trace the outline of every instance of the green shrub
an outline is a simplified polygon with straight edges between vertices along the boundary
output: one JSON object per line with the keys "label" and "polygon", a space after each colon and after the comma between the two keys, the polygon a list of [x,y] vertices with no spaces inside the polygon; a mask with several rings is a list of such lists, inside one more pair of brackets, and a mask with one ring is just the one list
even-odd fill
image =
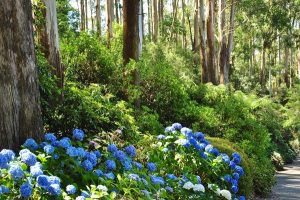
{"label": "green shrub", "polygon": [[80,127],[85,130],[90,132],[92,135],[103,131],[113,131],[117,129],[121,129],[126,139],[130,140],[135,138],[138,131],[135,120],[133,116],[133,112],[125,101],[115,101],[113,95],[106,91],[105,87],[96,84],[92,84],[89,86],[80,86],[73,83],[69,83],[65,85],[64,94],[64,102],[56,108],[55,113],[52,113],[52,118],[48,120],[49,131],[50,130],[57,132],[70,132],[72,128]]}

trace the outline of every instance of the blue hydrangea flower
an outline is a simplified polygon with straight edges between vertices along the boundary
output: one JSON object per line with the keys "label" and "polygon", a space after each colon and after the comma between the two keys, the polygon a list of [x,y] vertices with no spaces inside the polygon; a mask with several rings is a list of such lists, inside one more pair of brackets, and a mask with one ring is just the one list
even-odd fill
{"label": "blue hydrangea flower", "polygon": [[54,154],[53,157],[55,160],[59,159],[59,158],[58,154]]}
{"label": "blue hydrangea flower", "polygon": [[150,192],[146,190],[141,190],[143,193],[147,198],[147,199],[151,199],[150,194]]}
{"label": "blue hydrangea flower", "polygon": [[87,153],[83,148],[79,147],[76,149],[77,156],[81,158],[82,158],[86,157]]}
{"label": "blue hydrangea flower", "polygon": [[123,162],[127,160],[127,156],[123,151],[119,150],[115,152],[114,153],[114,157],[121,162]]}
{"label": "blue hydrangea flower", "polygon": [[155,163],[151,162],[150,161],[147,165],[148,170],[151,172],[157,171],[156,170],[157,168]]}
{"label": "blue hydrangea flower", "polygon": [[94,155],[95,154],[97,158],[101,158],[102,155],[101,154],[99,150],[95,150],[97,151],[94,151]]}
{"label": "blue hydrangea flower", "polygon": [[141,163],[137,162],[136,163],[135,161],[131,163],[140,170],[142,170],[143,166]]}
{"label": "blue hydrangea flower", "polygon": [[49,182],[49,184],[56,184],[60,185],[61,183],[61,181],[59,177],[55,176],[49,176],[48,180]]}
{"label": "blue hydrangea flower", "polygon": [[59,146],[66,149],[70,147],[71,145],[71,140],[67,137],[62,138],[59,142]]}
{"label": "blue hydrangea flower", "polygon": [[108,144],[107,150],[112,153],[116,153],[114,152],[118,151],[118,149],[116,145],[114,144],[110,144],[109,146]]}
{"label": "blue hydrangea flower", "polygon": [[75,194],[76,192],[76,187],[73,185],[68,185],[66,188],[67,195],[68,194]]}
{"label": "blue hydrangea flower", "polygon": [[135,157],[136,155],[136,148],[132,145],[130,145],[125,148],[125,152],[131,157]]}
{"label": "blue hydrangea flower", "polygon": [[177,130],[181,130],[182,126],[180,123],[175,123],[171,125],[173,126],[172,127]]}
{"label": "blue hydrangea flower", "polygon": [[77,148],[72,146],[67,148],[67,152],[66,152],[70,157],[74,157],[78,156]]}
{"label": "blue hydrangea flower", "polygon": [[24,173],[21,167],[17,164],[14,164],[10,166],[9,172],[14,180],[18,180],[22,178],[23,178],[24,174]]}
{"label": "blue hydrangea flower", "polygon": [[83,131],[84,130],[78,129],[74,129],[73,132],[73,136],[76,140],[81,141],[83,141],[83,139],[85,135]]}
{"label": "blue hydrangea flower", "polygon": [[191,129],[184,127],[180,130],[182,134],[189,138],[189,137],[193,136],[191,135],[193,134]]}
{"label": "blue hydrangea flower", "polygon": [[161,134],[162,135],[158,135],[157,138],[158,140],[162,140],[166,138],[166,136]]}
{"label": "blue hydrangea flower", "polygon": [[30,138],[28,139],[27,139],[23,145],[25,147],[31,150],[35,150],[38,149],[39,146],[38,145],[34,139]]}
{"label": "blue hydrangea flower", "polygon": [[10,189],[6,186],[4,185],[2,185],[0,186],[3,194],[9,194],[10,193]]}
{"label": "blue hydrangea flower", "polygon": [[49,181],[49,177],[45,175],[39,175],[37,178],[37,182],[40,187],[45,188],[46,188],[50,185]]}
{"label": "blue hydrangea flower", "polygon": [[91,162],[93,166],[93,167],[97,165],[97,156],[92,152],[87,152],[85,158]]}
{"label": "blue hydrangea flower", "polygon": [[115,170],[116,168],[116,164],[114,160],[108,160],[104,163],[106,164],[106,168],[111,171]]}
{"label": "blue hydrangea flower", "polygon": [[197,132],[195,133],[194,134],[194,139],[195,137],[198,141],[202,141],[204,138],[204,134],[201,132]]}
{"label": "blue hydrangea flower", "polygon": [[6,156],[1,153],[0,154],[0,169],[3,168],[3,169],[8,167],[8,160]]}
{"label": "blue hydrangea flower", "polygon": [[54,153],[54,149],[55,150],[53,146],[51,145],[47,145],[43,148],[45,153],[49,155]]}
{"label": "blue hydrangea flower", "polygon": [[136,181],[139,181],[140,179],[139,175],[131,173],[131,174],[128,175],[128,178]]}
{"label": "blue hydrangea flower", "polygon": [[82,163],[82,167],[87,171],[92,171],[93,169],[93,165],[90,161],[86,159],[86,161],[85,159]]}
{"label": "blue hydrangea flower", "polygon": [[102,170],[98,169],[96,170],[95,171],[95,172],[98,177],[102,177],[104,174]]}
{"label": "blue hydrangea flower", "polygon": [[235,180],[239,180],[240,176],[239,174],[235,172],[236,173],[232,173],[234,174],[232,175]]}
{"label": "blue hydrangea flower", "polygon": [[127,160],[123,162],[121,162],[124,168],[124,170],[128,171],[132,169],[132,165],[130,161],[131,160]]}
{"label": "blue hydrangea flower", "polygon": [[52,142],[56,141],[57,138],[56,137],[53,133],[46,133],[45,136],[45,141]]}
{"label": "blue hydrangea flower", "polygon": [[198,145],[198,143],[194,138],[190,138],[189,141],[190,144],[194,146],[194,147]]}
{"label": "blue hydrangea flower", "polygon": [[204,152],[200,152],[200,154],[199,154],[201,158],[207,159],[206,158],[209,156]]}
{"label": "blue hydrangea flower", "polygon": [[228,164],[230,163],[230,159],[228,155],[226,154],[222,154],[219,156],[221,156],[223,161]]}
{"label": "blue hydrangea flower", "polygon": [[61,189],[59,184],[51,184],[48,188],[48,193],[49,191],[50,195],[57,196],[61,194]]}
{"label": "blue hydrangea flower", "polygon": [[173,193],[173,191],[174,191],[172,187],[168,186],[164,188],[168,191],[168,192]]}
{"label": "blue hydrangea flower", "polygon": [[12,161],[15,157],[15,153],[11,150],[7,149],[3,149],[0,153],[1,156],[1,154],[7,158],[7,162],[8,162]]}
{"label": "blue hydrangea flower", "polygon": [[237,165],[238,164],[241,162],[241,156],[237,153],[236,152],[232,154],[233,159],[233,163],[234,161]]}
{"label": "blue hydrangea flower", "polygon": [[167,178],[173,180],[177,180],[178,179],[177,176],[176,176],[173,174],[167,174]]}
{"label": "blue hydrangea flower", "polygon": [[244,171],[242,167],[237,165],[236,165],[234,170],[241,176],[245,175],[244,174]]}
{"label": "blue hydrangea flower", "polygon": [[235,185],[234,184],[231,188],[232,192],[236,194],[238,191],[238,187]]}
{"label": "blue hydrangea flower", "polygon": [[231,178],[232,179],[230,175],[228,174],[227,174],[223,177],[224,181],[229,182],[231,182]]}
{"label": "blue hydrangea flower", "polygon": [[25,183],[21,185],[20,189],[20,193],[23,198],[29,198],[32,194],[32,187],[29,183]]}
{"label": "blue hydrangea flower", "polygon": [[232,161],[230,161],[229,165],[230,169],[233,169],[231,170],[235,169],[236,164]]}
{"label": "blue hydrangea flower", "polygon": [[43,172],[41,168],[39,167],[41,166],[35,165],[33,166],[31,166],[30,169],[30,174],[34,177],[38,177],[39,175],[43,175]]}
{"label": "blue hydrangea flower", "polygon": [[170,126],[165,128],[165,133],[174,132],[175,131],[174,127]]}
{"label": "blue hydrangea flower", "polygon": [[105,173],[104,176],[109,179],[114,180],[115,179],[115,175],[111,172],[107,173]]}
{"label": "blue hydrangea flower", "polygon": [[21,154],[20,152],[20,157],[22,162],[23,162],[29,166],[31,166],[35,165],[36,161],[37,163],[36,156],[36,155],[29,151],[23,153]]}
{"label": "blue hydrangea flower", "polygon": [[245,200],[247,199],[243,196],[241,196],[240,195],[239,200]]}
{"label": "blue hydrangea flower", "polygon": [[165,183],[163,177],[155,176],[156,175],[151,175],[150,178],[151,182],[155,184],[156,185],[160,184],[158,185],[164,185]]}

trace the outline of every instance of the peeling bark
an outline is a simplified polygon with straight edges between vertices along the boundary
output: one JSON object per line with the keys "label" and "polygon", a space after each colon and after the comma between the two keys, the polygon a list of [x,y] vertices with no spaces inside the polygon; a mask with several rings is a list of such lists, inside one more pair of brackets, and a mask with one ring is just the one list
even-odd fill
{"label": "peeling bark", "polygon": [[41,138],[42,129],[41,112],[39,102],[40,97],[38,85],[37,68],[36,69],[32,22],[32,15],[31,0],[7,0],[5,1],[0,1],[0,16],[1,20],[0,25],[0,107],[0,149],[5,148],[10,148],[17,149],[27,138],[31,137],[37,139]]}

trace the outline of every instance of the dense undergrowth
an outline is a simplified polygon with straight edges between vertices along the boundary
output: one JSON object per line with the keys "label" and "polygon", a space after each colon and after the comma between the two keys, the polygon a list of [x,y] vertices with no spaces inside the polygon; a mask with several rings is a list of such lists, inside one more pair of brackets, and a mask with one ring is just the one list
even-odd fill
{"label": "dense undergrowth", "polygon": [[[125,141],[150,147],[155,136],[163,132],[163,127],[175,121],[181,121],[183,126],[190,127],[194,130],[200,130],[212,137],[219,137],[211,142],[222,151],[229,154],[235,151],[239,152],[245,158],[242,162],[246,174],[241,180],[240,191],[251,199],[254,194],[264,196],[269,193],[274,183],[275,165],[279,170],[284,163],[291,163],[298,152],[299,114],[299,87],[292,92],[288,92],[281,99],[259,96],[254,93],[246,93],[234,90],[232,86],[223,86],[203,85],[199,84],[198,66],[194,65],[195,56],[167,44],[156,44],[148,43],[144,47],[141,59],[138,63],[131,62],[125,70],[128,75],[135,68],[139,69],[141,77],[141,84],[139,88],[129,86],[130,80],[123,76],[124,71],[122,66],[121,51],[122,44],[121,33],[117,33],[108,50],[105,46],[105,40],[101,45],[98,38],[88,34],[83,34],[76,36],[71,34],[67,39],[62,40],[61,50],[63,63],[66,68],[66,80],[64,91],[59,91],[55,85],[55,78],[50,75],[49,67],[42,54],[38,52],[42,98],[42,107],[45,126],[47,130],[55,131],[61,135],[68,133],[74,128],[81,127],[103,145],[108,144],[120,131],[124,136]],[[132,105],[133,99],[139,97],[142,103],[141,109],[135,110]],[[127,88],[131,98],[124,100],[124,88]],[[61,93],[63,94],[63,101],[57,101],[54,97]],[[149,152],[153,149],[144,148]]]}

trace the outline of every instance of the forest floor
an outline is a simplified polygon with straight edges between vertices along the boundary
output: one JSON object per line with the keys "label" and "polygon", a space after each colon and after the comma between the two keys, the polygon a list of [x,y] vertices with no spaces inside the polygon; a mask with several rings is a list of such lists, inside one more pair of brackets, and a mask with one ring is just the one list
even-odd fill
{"label": "forest floor", "polygon": [[254,200],[300,200],[300,154],[295,161],[291,164],[285,166],[283,171],[279,171],[276,175],[277,179],[277,184],[274,186],[272,194],[267,198],[258,198]]}

